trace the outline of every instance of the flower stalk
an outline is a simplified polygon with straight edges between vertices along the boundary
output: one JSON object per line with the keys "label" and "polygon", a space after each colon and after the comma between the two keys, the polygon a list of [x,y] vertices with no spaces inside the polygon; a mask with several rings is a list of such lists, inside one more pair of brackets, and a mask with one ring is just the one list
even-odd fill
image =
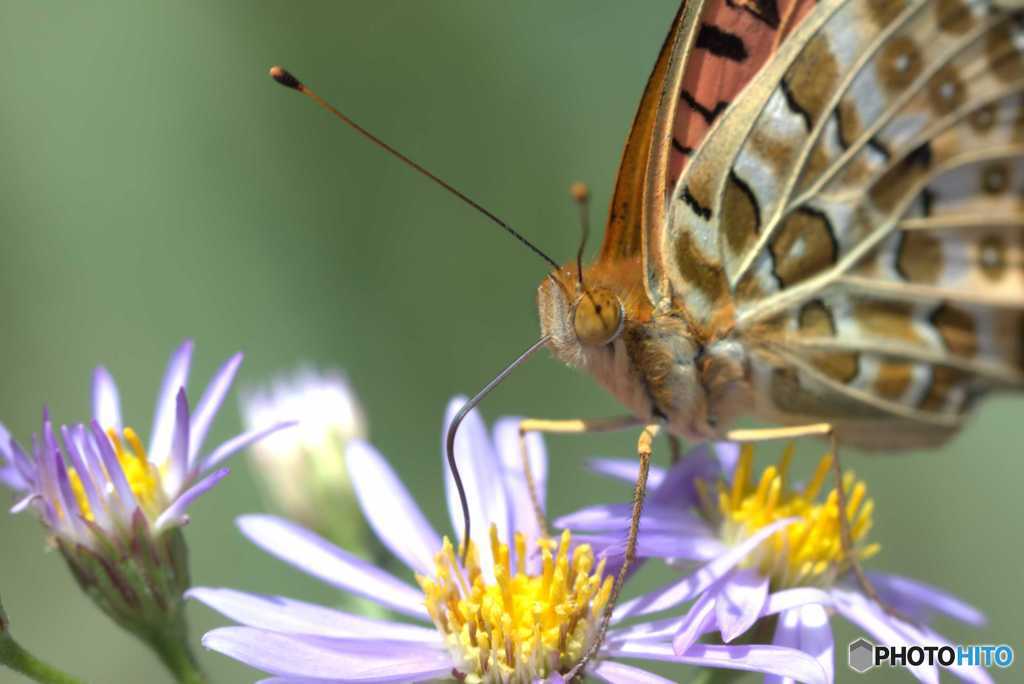
{"label": "flower stalk", "polygon": [[82,684],[80,680],[42,661],[17,643],[10,632],[8,618],[0,602],[0,664],[33,680],[42,684]]}

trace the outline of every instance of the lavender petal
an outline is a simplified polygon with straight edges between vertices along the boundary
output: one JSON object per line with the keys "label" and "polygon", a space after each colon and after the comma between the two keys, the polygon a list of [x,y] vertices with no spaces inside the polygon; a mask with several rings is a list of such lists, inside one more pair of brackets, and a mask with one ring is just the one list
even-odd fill
{"label": "lavender petal", "polygon": [[239,518],[237,524],[245,536],[268,553],[327,583],[367,598],[409,616],[423,618],[428,616],[421,592],[371,564],[331,544],[313,533],[285,520],[267,515],[247,515]]}
{"label": "lavender petal", "polygon": [[610,655],[628,658],[659,660],[703,667],[711,667],[780,675],[807,684],[831,684],[815,658],[797,650],[764,645],[716,645],[694,644],[684,655],[676,655],[670,644],[662,643],[636,642],[610,646],[606,651]]}
{"label": "lavender petal", "polygon": [[673,684],[673,680],[667,679],[642,669],[611,661],[601,661],[588,673],[608,684]]}
{"label": "lavender petal", "polygon": [[769,579],[754,569],[746,568],[735,571],[724,583],[716,604],[716,612],[717,624],[724,642],[728,643],[744,633],[762,616],[768,597]]}
{"label": "lavender petal", "polygon": [[937,587],[899,575],[876,572],[868,572],[869,579],[885,602],[897,610],[909,616],[925,618],[932,612],[938,612],[970,625],[980,627],[986,624],[986,617],[977,609],[949,593]]}
{"label": "lavender petal", "polygon": [[93,419],[89,426],[91,432],[92,440],[87,439],[85,445],[87,450],[94,450],[105,471],[116,492],[120,505],[119,511],[122,522],[126,522],[130,520],[138,505],[109,439],[97,421]]}
{"label": "lavender petal", "polygon": [[280,430],[290,428],[298,423],[293,420],[287,420],[262,428],[249,431],[236,436],[222,443],[204,460],[198,471],[202,472],[212,469],[239,451],[271,434]]}
{"label": "lavender petal", "polygon": [[716,605],[719,599],[719,591],[711,588],[699,596],[690,608],[684,617],[677,633],[672,640],[673,651],[678,655],[682,655],[696,642],[700,635],[714,628]]}
{"label": "lavender petal", "polygon": [[122,430],[122,424],[119,393],[115,382],[112,376],[105,367],[99,366],[94,369],[92,387],[92,401],[93,417],[106,429],[114,429],[119,432]]}
{"label": "lavender petal", "polygon": [[[777,646],[794,648],[814,656],[828,677],[828,681],[834,681],[834,642],[826,611],[821,605],[809,604],[804,606],[784,611],[780,616],[773,643]],[[765,678],[765,684],[790,684],[791,680],[777,675],[772,675]]]}
{"label": "lavender petal", "polygon": [[794,519],[788,518],[767,525],[742,543],[735,546],[691,575],[668,586],[632,600],[621,603],[615,610],[614,615],[616,619],[662,611],[674,607],[695,597],[731,570],[762,542],[778,531],[792,523]]}
{"label": "lavender petal", "polygon": [[[541,531],[529,492],[529,487],[522,461],[519,434],[520,418],[506,417],[496,421],[493,430],[495,443],[502,469],[502,480],[505,484],[506,493],[509,502],[510,528],[524,534],[527,540],[540,539]],[[525,434],[526,452],[541,510],[546,510],[547,454],[542,436],[537,432]]]}
{"label": "lavender petal", "polygon": [[179,390],[187,385],[193,347],[193,340],[186,340],[171,354],[158,395],[154,415],[149,453],[154,462],[161,463],[168,457],[173,432],[176,407],[176,396]]}
{"label": "lavender petal", "polygon": [[246,593],[230,589],[196,587],[186,592],[186,598],[200,602],[242,625],[275,632],[359,639],[383,639],[441,645],[441,638],[436,629],[402,623],[373,619],[313,604],[282,597]]}
{"label": "lavender petal", "polygon": [[175,526],[181,526],[188,522],[187,510],[198,498],[213,488],[225,477],[230,473],[229,469],[223,468],[208,475],[180,495],[167,508],[155,521],[154,526],[156,533]]}
{"label": "lavender petal", "polygon": [[434,556],[441,548],[441,539],[426,519],[405,487],[383,457],[369,444],[361,440],[353,440],[348,446],[345,457],[347,467],[357,499],[365,517],[377,536],[392,553],[417,573],[431,575],[434,570]]}
{"label": "lavender petal", "polygon": [[[629,460],[619,459],[595,458],[587,461],[587,467],[600,474],[632,484],[636,482],[639,472],[639,466],[636,459]],[[658,466],[651,466],[648,475],[648,488],[652,491],[660,486],[666,474],[665,469]]]}
{"label": "lavender petal", "polygon": [[325,679],[335,682],[384,683],[395,682],[420,682],[449,675],[453,665],[450,657],[445,651],[408,642],[382,641],[368,641],[364,639],[333,639],[282,634],[246,627],[226,627],[207,632],[202,641],[204,646],[240,661],[259,670],[286,677]]}
{"label": "lavender petal", "polygon": [[187,486],[191,477],[189,466],[190,421],[188,400],[185,389],[180,388],[176,396],[175,417],[170,449],[166,472],[167,476],[164,485],[168,493],[176,494],[182,486]]}
{"label": "lavender petal", "polygon": [[651,494],[652,503],[663,506],[670,506],[682,510],[688,510],[698,504],[698,496],[694,481],[699,478],[709,483],[714,482],[721,476],[721,468],[712,451],[713,445],[704,443],[688,451],[680,460],[668,470],[662,482]]}
{"label": "lavender petal", "polygon": [[[727,549],[718,539],[705,533],[701,534],[683,535],[645,532],[642,528],[637,540],[637,556],[644,558],[663,558],[675,560],[705,562],[721,556]],[[573,536],[576,541],[590,543],[604,557],[618,560],[624,556],[626,544],[626,531],[618,535],[596,535],[578,534]]]}
{"label": "lavender petal", "polygon": [[[893,646],[912,646],[913,640],[907,637],[902,624],[894,618],[885,613],[872,601],[855,592],[834,588],[830,592],[834,603],[835,609],[849,621],[857,625],[874,637],[878,642]],[[939,684],[939,676],[935,666],[906,666],[918,680],[927,684]]]}
{"label": "lavender petal", "polygon": [[192,418],[191,427],[192,440],[190,446],[188,457],[188,461],[191,466],[196,459],[210,427],[226,396],[229,391],[244,357],[242,353],[238,352],[229,358],[215,373],[197,404]]}

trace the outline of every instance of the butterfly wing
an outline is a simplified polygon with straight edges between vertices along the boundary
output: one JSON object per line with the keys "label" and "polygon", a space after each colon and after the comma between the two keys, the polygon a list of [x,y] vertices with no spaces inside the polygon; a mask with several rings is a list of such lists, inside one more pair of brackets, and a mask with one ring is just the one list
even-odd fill
{"label": "butterfly wing", "polygon": [[819,418],[836,423],[848,439],[865,444],[894,437],[879,426],[894,427],[907,447],[941,440],[954,432],[974,400],[990,389],[1021,386],[1022,366],[1024,135],[1021,94],[1024,89],[1024,60],[1016,45],[1024,40],[1019,17],[987,2],[952,0],[823,0],[799,25],[707,135],[674,190],[664,229],[647,233],[659,257],[664,302],[690,313],[710,337],[737,334],[751,350],[760,414],[780,420]]}
{"label": "butterfly wing", "polygon": [[664,217],[664,197],[675,184],[690,155],[699,144],[718,115],[768,59],[776,43],[788,32],[813,4],[812,0],[690,0],[681,4],[645,88],[621,159],[599,260],[605,262],[636,257],[642,253],[641,220],[647,204],[644,179],[656,176],[663,191],[652,207],[659,217]]}

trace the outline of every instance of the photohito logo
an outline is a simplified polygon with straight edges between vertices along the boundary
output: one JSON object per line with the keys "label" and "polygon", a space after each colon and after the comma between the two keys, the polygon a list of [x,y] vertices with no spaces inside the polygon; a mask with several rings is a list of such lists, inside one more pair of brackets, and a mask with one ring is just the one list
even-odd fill
{"label": "photohito logo", "polygon": [[944,645],[940,646],[924,645],[896,646],[876,645],[864,638],[859,638],[848,645],[848,666],[855,672],[864,673],[885,663],[891,667],[900,667],[925,665],[946,668],[954,666],[995,667],[1004,669],[1010,667],[1014,660],[1014,652],[1012,647],[1006,644],[992,645],[971,644],[967,645]]}

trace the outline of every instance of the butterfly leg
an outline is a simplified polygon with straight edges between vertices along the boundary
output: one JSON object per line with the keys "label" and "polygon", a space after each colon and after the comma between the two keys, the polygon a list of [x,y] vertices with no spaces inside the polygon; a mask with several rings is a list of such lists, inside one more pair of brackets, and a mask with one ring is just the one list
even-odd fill
{"label": "butterfly leg", "polygon": [[641,421],[632,416],[622,416],[613,418],[595,419],[572,419],[564,420],[522,419],[519,424],[519,441],[521,462],[532,506],[542,535],[549,536],[547,522],[536,484],[536,480],[529,460],[526,442],[526,435],[531,432],[554,434],[575,434],[617,431],[640,425]]}
{"label": "butterfly leg", "polygon": [[884,602],[864,572],[859,560],[854,552],[852,534],[847,507],[847,496],[843,482],[843,472],[839,455],[839,447],[833,426],[827,423],[820,423],[806,426],[760,429],[734,430],[727,433],[726,437],[729,441],[742,442],[761,442],[812,436],[820,436],[828,439],[830,443],[832,466],[836,489],[839,512],[840,541],[843,552],[858,583],[864,593],[890,615],[905,621],[910,620]]}
{"label": "butterfly leg", "polygon": [[639,470],[635,485],[629,530],[622,564],[615,579],[597,634],[590,647],[579,663],[565,676],[565,680],[570,682],[582,673],[587,664],[596,654],[604,641],[620,591],[636,558],[637,541],[642,510],[645,499],[653,441],[661,429],[659,424],[650,424],[645,427],[638,440],[637,449],[639,460]]}

